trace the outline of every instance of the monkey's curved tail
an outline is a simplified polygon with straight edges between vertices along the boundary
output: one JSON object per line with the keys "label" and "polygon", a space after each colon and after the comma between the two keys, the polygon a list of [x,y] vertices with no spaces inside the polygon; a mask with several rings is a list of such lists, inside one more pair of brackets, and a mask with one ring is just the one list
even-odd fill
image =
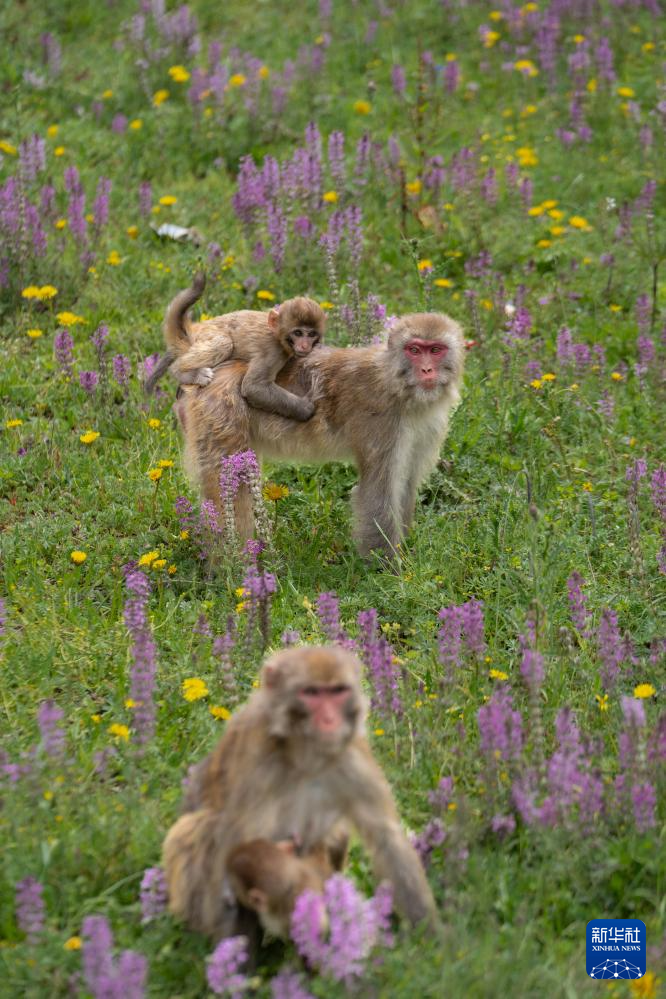
{"label": "monkey's curved tail", "polygon": [[165,316],[163,328],[167,351],[157,364],[144,384],[144,391],[150,395],[159,381],[178,356],[189,348],[191,342],[186,323],[186,316],[189,309],[202,295],[206,282],[206,277],[204,271],[199,271],[194,276],[191,287],[180,292],[168,306]]}

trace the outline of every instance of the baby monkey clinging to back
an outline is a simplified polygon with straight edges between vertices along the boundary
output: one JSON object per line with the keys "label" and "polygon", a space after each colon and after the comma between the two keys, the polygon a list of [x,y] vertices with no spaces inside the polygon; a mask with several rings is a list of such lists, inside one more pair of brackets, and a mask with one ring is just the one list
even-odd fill
{"label": "baby monkey clinging to back", "polygon": [[167,309],[164,324],[164,330],[167,352],[146,382],[146,391],[150,392],[168,367],[180,384],[208,385],[213,377],[213,367],[231,359],[247,362],[248,367],[241,386],[241,393],[251,406],[295,420],[306,421],[313,415],[315,406],[311,398],[298,396],[275,384],[277,375],[291,357],[305,357],[323,338],[327,318],[321,307],[312,299],[301,297],[290,299],[268,312],[245,310],[230,313],[197,323],[189,323],[186,312],[201,296],[205,283],[205,276],[200,272],[194,278],[192,286],[176,296]]}

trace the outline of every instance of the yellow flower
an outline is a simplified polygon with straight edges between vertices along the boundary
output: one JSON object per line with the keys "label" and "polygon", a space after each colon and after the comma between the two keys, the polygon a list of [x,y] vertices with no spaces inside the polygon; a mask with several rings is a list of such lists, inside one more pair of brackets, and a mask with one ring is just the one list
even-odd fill
{"label": "yellow flower", "polygon": [[129,727],[123,724],[115,723],[110,725],[108,729],[109,734],[118,738],[128,741],[129,739]]}
{"label": "yellow flower", "polygon": [[4,140],[0,140],[0,152],[4,153],[8,155],[17,155],[17,148],[12,144]]}
{"label": "yellow flower", "polygon": [[556,375],[553,373],[546,373],[541,376],[541,380],[544,382],[550,382],[556,380]]}
{"label": "yellow flower", "polygon": [[529,208],[527,213],[529,216],[536,217],[544,214],[544,209],[543,205],[537,205]]}
{"label": "yellow flower", "polygon": [[129,709],[131,709],[135,707],[137,702],[133,699],[131,698],[127,698],[124,703],[124,706]]}
{"label": "yellow flower", "polygon": [[609,306],[609,310],[616,313],[622,311],[622,306],[617,304],[610,304]]}
{"label": "yellow flower", "polygon": [[152,429],[158,429],[161,425],[161,421],[157,418],[151,418],[147,420],[148,426]]}
{"label": "yellow flower", "polygon": [[43,335],[43,331],[40,329],[35,328],[27,330],[27,336],[32,339],[36,339],[39,338]]}
{"label": "yellow flower", "polygon": [[635,91],[631,88],[626,86],[622,86],[617,89],[617,94],[622,97],[627,98],[633,98],[635,95]]}
{"label": "yellow flower", "polygon": [[159,204],[165,206],[171,206],[177,203],[177,197],[170,195],[164,195],[159,200]]}
{"label": "yellow flower", "polygon": [[578,45],[578,44],[582,44],[585,40],[585,36],[580,34],[576,34],[573,38],[574,43]]}
{"label": "yellow flower", "polygon": [[495,669],[491,669],[489,672],[489,677],[497,680],[504,681],[508,679],[508,674],[503,671]]}
{"label": "yellow flower", "polygon": [[592,492],[594,487],[593,488],[593,484],[589,481],[586,481],[582,483],[582,489],[587,492]]}
{"label": "yellow flower", "polygon": [[376,728],[374,731],[374,735],[379,736],[381,736],[385,734],[384,729],[380,728]]}
{"label": "yellow flower", "polygon": [[153,468],[146,473],[151,480],[151,481],[156,482],[162,477],[163,471],[161,468]]}
{"label": "yellow flower", "polygon": [[176,573],[177,569],[176,565],[175,564],[171,564],[168,568],[167,570],[168,574],[172,576]]}
{"label": "yellow flower", "polygon": [[237,614],[243,613],[247,605],[247,601],[242,601],[237,604],[235,609]]}
{"label": "yellow flower", "polygon": [[169,98],[169,91],[165,89],[160,89],[154,93],[153,98],[153,106],[158,107],[163,103]]}
{"label": "yellow flower", "polygon": [[59,323],[64,326],[70,326],[86,322],[86,319],[70,311],[64,311],[57,314],[56,317]]}
{"label": "yellow flower", "polygon": [[536,166],[539,161],[533,149],[529,147],[520,147],[515,151],[521,167],[527,167]]}
{"label": "yellow flower", "polygon": [[100,437],[100,433],[92,430],[80,435],[79,439],[83,443],[87,445],[92,443]]}
{"label": "yellow flower", "polygon": [[433,267],[432,260],[426,258],[426,259],[419,260],[417,265],[419,272],[422,272],[432,270]]}
{"label": "yellow flower", "polygon": [[589,93],[596,93],[597,89],[597,81],[595,78],[591,78],[587,81],[586,88]]}
{"label": "yellow flower", "polygon": [[[553,220],[558,221],[563,218],[564,214],[561,210],[555,208],[551,208],[548,212],[548,214]],[[545,202],[544,205],[545,208]]]}
{"label": "yellow flower", "polygon": [[77,936],[73,936],[67,939],[62,947],[67,950],[72,951],[81,949],[82,943],[81,937]]}
{"label": "yellow flower", "polygon": [[183,540],[187,540],[189,537],[189,530],[185,529],[184,529],[180,531],[180,538]]}
{"label": "yellow flower", "polygon": [[578,229],[585,230],[589,230],[592,228],[584,217],[574,215],[570,217],[568,221],[570,226]]}
{"label": "yellow flower", "polygon": [[65,152],[65,147],[63,146],[59,146],[54,149],[54,156],[59,157],[63,156]]}
{"label": "yellow flower", "polygon": [[542,383],[540,379],[535,379],[530,382],[530,386],[536,389],[540,389],[542,387]]}
{"label": "yellow flower", "polygon": [[22,291],[22,297],[29,299],[31,298],[35,298],[39,300],[49,300],[57,295],[58,291],[54,286],[46,285],[41,287],[29,286]]}
{"label": "yellow flower", "polygon": [[634,687],[634,697],[641,699],[643,699],[654,696],[656,693],[655,687],[648,683],[644,683]]}
{"label": "yellow flower", "polygon": [[192,702],[208,696],[209,691],[204,681],[199,678],[187,678],[182,683],[182,694],[185,700]]}
{"label": "yellow flower", "polygon": [[187,82],[190,78],[190,73],[183,65],[176,65],[169,68],[168,73],[171,78],[174,82],[181,83]]}
{"label": "yellow flower", "polygon": [[131,225],[126,229],[126,233],[131,239],[135,239],[138,237],[139,231],[138,227],[135,225]]}
{"label": "yellow flower", "polygon": [[494,10],[490,12],[489,17],[492,21],[498,21],[502,19],[504,15],[501,11]]}
{"label": "yellow flower", "polygon": [[535,77],[540,72],[532,61],[532,60],[527,59],[517,60],[513,67],[518,71],[530,77]]}
{"label": "yellow flower", "polygon": [[558,236],[562,235],[566,233],[566,227],[560,226],[552,226],[549,231],[554,236]]}
{"label": "yellow flower", "polygon": [[433,284],[438,287],[445,288],[449,288],[453,286],[453,282],[449,279],[445,278],[438,278],[434,280]]}
{"label": "yellow flower", "polygon": [[158,467],[163,468],[170,468],[174,466],[173,460],[167,459],[162,459],[158,461]]}
{"label": "yellow flower", "polygon": [[10,419],[5,422],[6,429],[12,429],[20,426],[23,424],[23,420],[19,418],[13,418],[15,419]]}
{"label": "yellow flower", "polygon": [[270,301],[274,301],[276,297],[271,291],[265,289],[261,289],[256,292],[257,298],[261,300]]}
{"label": "yellow flower", "polygon": [[412,195],[416,195],[420,193],[422,189],[422,184],[419,178],[413,181],[406,183],[405,188],[408,194]]}
{"label": "yellow flower", "polygon": [[263,65],[258,69],[258,75],[260,79],[267,79],[270,74],[270,70],[267,66]]}
{"label": "yellow flower", "polygon": [[548,239],[541,239],[536,243],[537,247],[542,248],[547,248],[551,246],[552,245],[552,241]]}
{"label": "yellow flower", "polygon": [[220,720],[227,720],[231,717],[231,713],[225,707],[219,706],[211,705],[209,709],[210,712],[213,717]]}
{"label": "yellow flower", "polygon": [[608,706],[609,697],[607,694],[603,695],[596,694],[595,698],[598,704],[599,709],[602,713],[608,711]]}
{"label": "yellow flower", "polygon": [[493,31],[487,31],[484,36],[483,41],[484,47],[489,48],[493,47],[500,38],[501,36],[499,32]]}
{"label": "yellow flower", "polygon": [[652,42],[645,42],[641,47],[643,52],[647,53],[652,52],[655,48],[655,44]]}
{"label": "yellow flower", "polygon": [[87,553],[83,551],[76,550],[71,552],[70,559],[77,565],[82,564],[87,558]]}
{"label": "yellow flower", "polygon": [[240,597],[247,596],[249,592],[246,588],[242,587],[239,587],[234,590],[235,596]]}
{"label": "yellow flower", "polygon": [[262,490],[262,494],[265,500],[275,502],[289,495],[289,490],[286,486],[273,483],[267,483]]}
{"label": "yellow flower", "polygon": [[336,191],[332,190],[324,193],[323,196],[323,201],[327,203],[336,203],[338,200],[338,195]]}
{"label": "yellow flower", "polygon": [[163,569],[166,565],[166,559],[162,558],[163,559],[157,559],[153,561],[151,565],[151,569],[156,570]]}
{"label": "yellow flower", "polygon": [[112,266],[116,266],[120,265],[122,261],[118,251],[112,250],[107,257],[107,263]]}
{"label": "yellow flower", "polygon": [[137,131],[141,129],[143,125],[143,120],[139,118],[132,120],[129,124],[129,128],[132,130]]}
{"label": "yellow flower", "polygon": [[619,372],[615,371],[611,373],[611,379],[618,382],[623,380],[623,375]]}
{"label": "yellow flower", "polygon": [[372,109],[372,105],[368,101],[364,100],[357,100],[353,105],[353,111],[357,114],[363,115],[367,115],[371,113]]}
{"label": "yellow flower", "polygon": [[67,219],[61,218],[54,223],[54,227],[58,230],[63,230],[67,225]]}
{"label": "yellow flower", "polygon": [[657,979],[653,972],[647,971],[642,978],[631,982],[629,987],[632,997],[636,997],[636,999],[657,999],[659,992],[660,979]]}
{"label": "yellow flower", "polygon": [[236,73],[231,76],[229,80],[229,86],[237,88],[244,86],[246,82],[246,78],[244,74],[240,73]]}
{"label": "yellow flower", "polygon": [[575,391],[579,389],[579,384],[577,383],[572,383],[569,387],[569,388],[571,391]]}
{"label": "yellow flower", "polygon": [[152,550],[139,557],[138,564],[139,567],[144,566],[150,566],[154,560],[159,557],[159,550]]}
{"label": "yellow flower", "polygon": [[334,308],[334,303],[330,302],[331,301],[324,300],[319,303],[321,308],[326,310],[330,310]]}
{"label": "yellow flower", "polygon": [[111,89],[106,89],[101,95],[102,100],[103,99],[109,99],[114,96],[113,95],[113,90]]}

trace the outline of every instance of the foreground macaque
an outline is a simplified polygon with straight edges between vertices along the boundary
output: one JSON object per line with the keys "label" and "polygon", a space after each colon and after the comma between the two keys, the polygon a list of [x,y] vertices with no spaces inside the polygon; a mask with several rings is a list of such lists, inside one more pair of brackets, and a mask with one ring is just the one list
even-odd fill
{"label": "foreground macaque", "polygon": [[433,928],[438,924],[435,904],[418,856],[403,832],[389,785],[373,757],[364,734],[366,703],[360,688],[361,663],[355,656],[336,646],[285,649],[267,660],[261,674],[261,685],[233,717],[216,749],[189,773],[183,814],[164,839],[163,862],[168,884],[169,908],[192,928],[218,939],[242,932],[253,936],[248,927],[248,908],[256,923],[257,896],[245,895],[247,885],[238,884],[238,869],[230,870],[234,849],[258,839],[276,842],[293,838],[300,846],[303,858],[323,855],[335,868],[342,830],[353,825],[370,851],[376,876],[391,881],[395,906],[413,925],[425,920]]}
{"label": "foreground macaque", "polygon": [[[315,395],[318,409],[308,424],[300,424],[250,408],[243,396],[246,366],[234,363],[217,370],[211,384],[201,392],[186,388],[176,407],[185,437],[186,462],[193,477],[199,481],[205,499],[220,503],[219,464],[222,456],[251,448],[264,458],[301,461],[353,460],[360,475],[352,496],[355,540],[362,555],[377,547],[393,552],[413,521],[418,486],[435,465],[447,431],[450,412],[459,401],[465,350],[461,327],[447,315],[426,313],[403,316],[392,328],[386,345],[316,350],[301,361],[290,361],[278,375],[278,385],[296,395]],[[236,527],[241,536],[250,537],[254,528],[249,490],[242,486],[235,500]]]}
{"label": "foreground macaque", "polygon": [[306,856],[298,855],[296,845],[292,839],[275,843],[265,839],[258,839],[240,845],[232,850],[227,860],[227,868],[230,886],[238,902],[246,908],[257,913],[261,926],[271,935],[285,939],[289,939],[292,914],[297,897],[307,889],[322,894],[326,880],[334,873],[328,851],[321,845]]}
{"label": "foreground macaque", "polygon": [[231,359],[247,362],[248,366],[241,385],[241,395],[253,407],[303,422],[310,419],[314,412],[314,404],[311,399],[298,396],[275,384],[276,377],[289,359],[306,357],[323,339],[326,321],[326,314],[315,301],[304,297],[293,298],[267,312],[242,310],[197,323],[188,323],[187,311],[201,295],[205,282],[202,274],[196,274],[192,287],[177,296],[168,307],[163,325],[168,350],[146,383],[146,391],[150,392],[168,367],[180,384],[204,386],[210,383],[214,374],[213,368]]}

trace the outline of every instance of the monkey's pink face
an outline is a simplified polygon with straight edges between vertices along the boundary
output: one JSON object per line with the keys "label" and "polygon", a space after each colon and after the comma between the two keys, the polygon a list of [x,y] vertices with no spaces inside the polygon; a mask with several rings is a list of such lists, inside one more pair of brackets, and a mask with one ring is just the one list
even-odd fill
{"label": "monkey's pink face", "polygon": [[315,331],[308,329],[293,329],[287,337],[287,341],[296,357],[306,357],[319,342],[319,336]]}
{"label": "monkey's pink face", "polygon": [[313,685],[302,688],[298,693],[298,698],[301,704],[306,710],[312,725],[316,733],[328,739],[344,736],[348,730],[349,722],[350,704],[352,696],[352,691],[350,687],[345,685],[327,686],[317,686]]}
{"label": "monkey's pink face", "polygon": [[418,338],[411,338],[404,346],[403,351],[412,366],[412,371],[417,382],[421,387],[427,390],[435,389],[442,382],[441,369],[449,349],[447,345],[440,341],[425,340]]}

